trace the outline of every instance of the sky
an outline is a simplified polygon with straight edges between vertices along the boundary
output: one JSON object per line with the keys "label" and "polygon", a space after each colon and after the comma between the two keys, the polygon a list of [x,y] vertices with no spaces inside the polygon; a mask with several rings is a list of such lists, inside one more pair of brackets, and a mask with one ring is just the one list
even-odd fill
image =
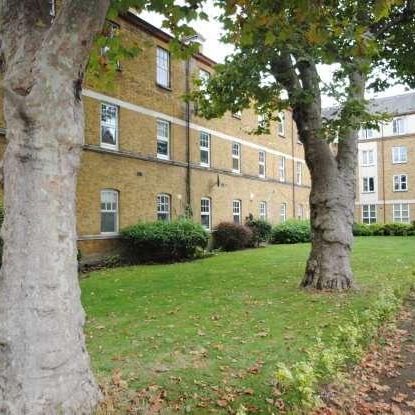
{"label": "sky", "polygon": [[[221,25],[216,19],[218,11],[213,4],[213,0],[208,0],[204,11],[209,15],[209,21],[196,21],[192,26],[195,30],[205,38],[202,51],[204,55],[219,63],[223,62],[227,55],[231,54],[233,50],[232,45],[222,43],[220,39],[223,32]],[[367,98],[371,98],[389,96],[410,92],[404,85],[397,85],[376,95],[368,93]],[[157,27],[161,28],[162,17],[152,12],[141,12],[140,17]],[[323,82],[330,83],[333,71],[333,68],[327,65],[319,66],[319,73]],[[323,96],[322,101],[323,107],[336,105],[332,98]]]}

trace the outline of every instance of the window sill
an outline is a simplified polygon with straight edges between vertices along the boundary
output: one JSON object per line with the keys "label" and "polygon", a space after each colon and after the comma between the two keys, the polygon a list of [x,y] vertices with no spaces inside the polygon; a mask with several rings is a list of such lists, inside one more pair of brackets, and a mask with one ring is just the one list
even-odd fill
{"label": "window sill", "polygon": [[407,161],[392,161],[392,164],[395,164],[393,165],[398,164],[407,164]]}
{"label": "window sill", "polygon": [[285,133],[278,133],[278,136],[285,139],[286,138]]}
{"label": "window sill", "polygon": [[377,166],[373,163],[374,164],[362,164],[361,167],[373,167]]}
{"label": "window sill", "polygon": [[200,163],[200,166],[206,168],[210,168],[211,167],[210,164],[202,163]]}
{"label": "window sill", "polygon": [[408,192],[408,189],[398,190],[395,189],[392,191],[397,192]]}
{"label": "window sill", "polygon": [[161,89],[165,91],[172,92],[172,88],[169,86],[165,86],[160,84],[156,82],[156,86]]}
{"label": "window sill", "polygon": [[365,194],[371,194],[375,193],[375,190],[371,191],[363,191],[360,193]]}
{"label": "window sill", "polygon": [[164,160],[170,160],[170,157],[165,155],[157,154],[157,159]]}
{"label": "window sill", "polygon": [[110,144],[100,143],[100,147],[106,149],[112,150],[114,151],[118,151],[120,147],[111,145]]}

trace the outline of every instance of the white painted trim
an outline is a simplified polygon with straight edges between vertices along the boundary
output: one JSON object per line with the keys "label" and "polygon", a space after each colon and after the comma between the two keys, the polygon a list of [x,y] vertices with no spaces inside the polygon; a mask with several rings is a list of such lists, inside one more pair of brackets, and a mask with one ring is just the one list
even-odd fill
{"label": "white painted trim", "polygon": [[[94,91],[87,89],[83,89],[83,95],[100,101],[104,101],[132,111],[156,118],[161,118],[172,123],[185,127],[186,126],[186,122],[180,118],[174,117],[164,113],[159,112],[137,105]],[[258,150],[266,151],[267,153],[279,156],[284,156],[289,159],[301,162],[305,164],[305,160],[296,157],[292,157],[291,155],[256,144],[215,130],[210,129],[194,123],[190,123],[190,128],[197,131],[203,131],[212,135],[213,136],[223,139],[227,141],[237,142],[248,147]]]}
{"label": "white painted trim", "polygon": [[354,205],[361,206],[359,205],[374,204],[381,205],[385,204],[389,205],[396,204],[415,204],[415,199],[410,199],[408,200],[390,200],[382,201],[384,200],[379,200],[375,202],[360,202],[356,201]]}

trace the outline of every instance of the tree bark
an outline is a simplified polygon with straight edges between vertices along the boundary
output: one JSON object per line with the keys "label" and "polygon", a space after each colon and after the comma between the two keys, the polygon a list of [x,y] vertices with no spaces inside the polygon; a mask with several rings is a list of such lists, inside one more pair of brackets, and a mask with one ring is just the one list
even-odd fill
{"label": "tree bark", "polygon": [[77,271],[75,202],[76,180],[84,131],[83,108],[80,97],[82,76],[94,34],[102,26],[109,0],[77,0],[64,2],[54,23],[35,0],[10,0],[2,4],[2,45],[6,66],[3,83],[4,93],[4,109],[8,143],[4,158],[4,196],[5,218],[2,233],[4,240],[3,264],[0,275],[0,413],[10,415],[91,414],[100,398],[100,393],[91,371],[83,334],[84,314],[81,304]]}

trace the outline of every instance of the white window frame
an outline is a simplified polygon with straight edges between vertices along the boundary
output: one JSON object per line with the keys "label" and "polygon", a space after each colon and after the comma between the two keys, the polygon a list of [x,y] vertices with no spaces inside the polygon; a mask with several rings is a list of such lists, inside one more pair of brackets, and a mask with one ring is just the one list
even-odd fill
{"label": "white window frame", "polygon": [[[241,171],[241,144],[236,142],[233,142],[232,145],[232,172],[236,173],[240,173]],[[238,168],[236,170],[234,167],[234,162],[237,161]]]}
{"label": "white window frame", "polygon": [[407,147],[405,146],[394,146],[396,147],[392,147],[392,163],[395,164],[402,164],[407,163]]}
{"label": "white window frame", "polygon": [[[101,190],[100,195],[100,203],[101,209],[100,207],[101,223],[101,235],[114,235],[118,234],[119,230],[119,192],[114,189],[107,188]],[[114,220],[115,228],[113,231],[102,231],[102,213],[114,213],[115,215],[115,222]],[[112,198],[115,195],[115,200],[109,201],[103,201],[104,197],[103,198],[104,194],[110,194]],[[112,206],[108,209],[107,207],[103,209],[102,204],[107,204],[109,203],[113,205],[114,201],[116,206],[114,210]]]}
{"label": "white window frame", "polygon": [[297,160],[296,167],[296,184],[298,185],[302,185],[302,173],[303,167],[302,162],[298,161]]}
{"label": "white window frame", "polygon": [[232,112],[232,117],[237,118],[235,119],[241,120],[242,118],[242,112],[243,111],[239,110],[237,111],[233,113]]}
{"label": "white window frame", "polygon": [[[166,193],[158,193],[156,197],[156,216],[157,220],[171,221],[171,201],[172,199],[170,194]],[[163,218],[158,216],[161,215],[167,215],[167,218]],[[166,206],[166,199],[167,201],[167,209],[162,209],[163,206]]]}
{"label": "white window frame", "polygon": [[170,52],[166,49],[157,45],[156,50],[156,84],[164,88],[171,89],[171,61]]}
{"label": "white window frame", "polygon": [[286,112],[282,111],[280,113],[279,111],[278,117],[280,120],[277,124],[277,132],[278,136],[283,137],[285,137],[285,113]]}
{"label": "white window frame", "polygon": [[374,150],[372,149],[368,149],[370,150],[362,150],[362,166],[372,166],[375,164],[374,159]]}
{"label": "white window frame", "polygon": [[267,202],[265,201],[261,201],[259,204],[259,219],[266,221],[268,217],[268,209]]}
{"label": "white window frame", "polygon": [[397,117],[392,120],[392,131],[393,135],[400,135],[405,134],[405,118],[401,117]]}
{"label": "white window frame", "polygon": [[[167,160],[171,159],[170,158],[170,144],[171,126],[170,122],[162,119],[157,119],[156,122],[156,128],[157,140],[156,144],[157,158]],[[158,152],[158,143],[161,142],[167,143],[167,155]],[[159,124],[163,124],[166,128],[167,133],[167,137],[166,137],[159,135]]]}
{"label": "white window frame", "polygon": [[262,150],[261,149],[258,153],[258,176],[261,178],[265,178],[266,176],[266,152]]}
{"label": "white window frame", "polygon": [[281,182],[285,182],[286,180],[286,157],[284,156],[280,156],[278,162],[279,180]]}
{"label": "white window frame", "polygon": [[[396,192],[404,192],[408,191],[408,175],[406,174],[399,174],[393,176],[393,191]],[[402,180],[403,177],[405,177],[405,180]],[[402,185],[405,184],[405,186]],[[398,178],[398,182],[397,180]]]}
{"label": "white window frame", "polygon": [[[200,157],[200,165],[204,167],[210,167],[211,163],[211,135],[208,133],[204,131],[200,131],[199,136]],[[208,161],[207,163],[202,161],[202,152],[206,152],[208,157]],[[206,145],[202,145],[202,137],[208,138],[207,139],[207,147]]]}
{"label": "white window frame", "polygon": [[[211,198],[207,197],[202,197],[201,200],[200,210],[201,218],[201,223],[204,228],[210,231],[212,227],[212,207]],[[202,218],[207,216],[208,220],[208,226],[204,226]],[[206,205],[205,201],[206,202],[208,203]]]}
{"label": "white window frame", "polygon": [[[396,203],[392,205],[393,213],[393,222],[398,223],[410,223],[410,207],[409,203]],[[406,216],[403,215],[406,210]],[[406,209],[404,209],[404,206],[406,206]],[[398,211],[398,215],[396,214]]]}
{"label": "white window frame", "polygon": [[[102,148],[106,148],[114,150],[118,150],[119,144],[119,134],[118,130],[119,120],[119,106],[105,102],[101,102],[100,119],[100,145]],[[111,107],[115,109],[115,124],[108,123],[102,120],[104,106]],[[109,128],[114,129],[115,144],[106,143],[102,141],[103,136],[102,129],[106,127]]]}
{"label": "white window frame", "polygon": [[297,207],[297,219],[299,220],[303,220],[304,218],[304,206],[302,204],[298,204]]}
{"label": "white window frame", "polygon": [[[236,199],[232,201],[232,207],[233,219],[233,223],[240,224],[242,224],[242,203],[240,199]],[[237,219],[237,220],[234,219],[238,218]]]}
{"label": "white window frame", "polygon": [[280,208],[279,213],[280,223],[284,223],[287,219],[287,203],[284,202],[280,204]]}
{"label": "white window frame", "polygon": [[[362,193],[374,193],[375,191],[376,186],[375,181],[375,177],[373,176],[366,176],[362,178]],[[370,179],[373,179],[373,190],[370,190]]]}
{"label": "white window frame", "polygon": [[377,222],[377,213],[376,204],[366,204],[362,205],[362,223],[368,224],[372,224]]}
{"label": "white window frame", "polygon": [[266,126],[266,119],[265,114],[258,114],[257,122],[258,126],[258,127],[265,128]]}

